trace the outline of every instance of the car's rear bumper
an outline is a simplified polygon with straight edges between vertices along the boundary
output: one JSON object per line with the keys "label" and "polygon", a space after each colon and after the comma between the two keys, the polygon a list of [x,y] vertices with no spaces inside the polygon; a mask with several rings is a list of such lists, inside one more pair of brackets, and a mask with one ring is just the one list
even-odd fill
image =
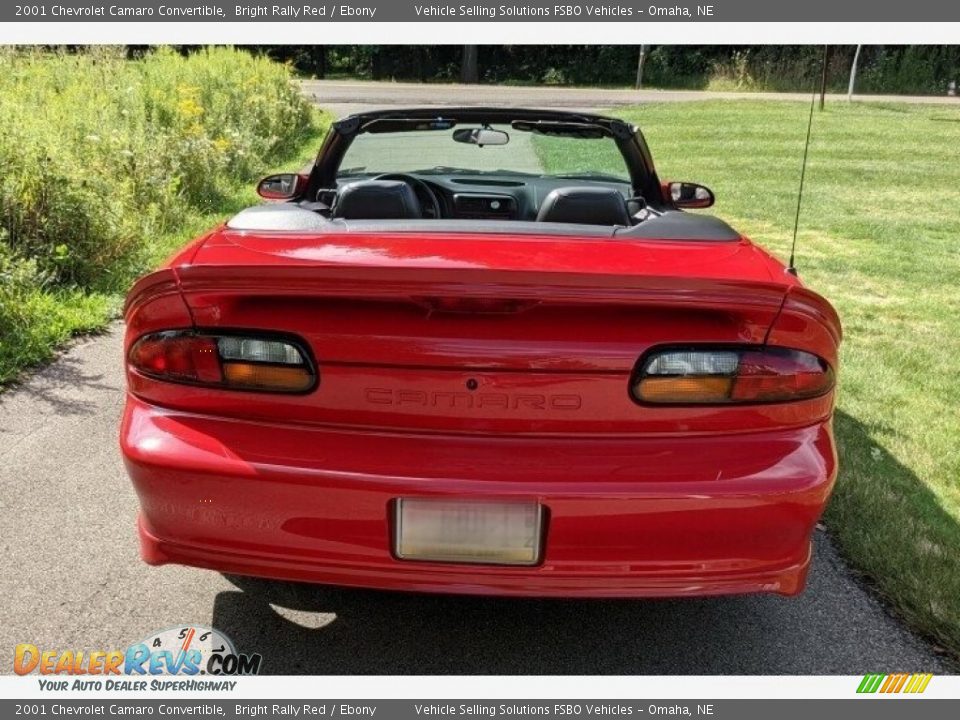
{"label": "car's rear bumper", "polygon": [[[151,406],[130,396],[120,435],[125,462],[142,503],[139,524],[142,557],[151,564],[174,562],[239,574],[382,589],[506,595],[557,596],[680,596],[756,592],[795,594],[803,589],[810,559],[810,536],[832,488],[837,468],[830,423],[783,431],[715,437],[631,438],[416,435],[253,423],[180,413]],[[548,509],[543,560],[537,567],[500,567],[401,561],[392,556],[390,512],[396,497],[536,499]]]}

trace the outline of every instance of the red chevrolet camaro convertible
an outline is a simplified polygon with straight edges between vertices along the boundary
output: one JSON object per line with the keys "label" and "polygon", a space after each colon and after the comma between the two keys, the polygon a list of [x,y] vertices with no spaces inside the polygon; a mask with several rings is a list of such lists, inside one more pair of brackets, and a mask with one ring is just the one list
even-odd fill
{"label": "red chevrolet camaro convertible", "polygon": [[772,257],[719,219],[687,210],[712,205],[714,195],[700,184],[660,181],[641,132],[621,120],[579,113],[512,109],[437,108],[361,113],[334,123],[310,171],[265,178],[258,193],[271,202],[242,211],[135,284],[127,299],[125,356],[128,390],[121,432],[122,453],[142,506],[138,524],[142,556],[149,564],[179,563],[238,574],[381,589],[526,596],[683,596],[759,592],[795,594],[803,590],[811,557],[811,534],[832,489],[837,467],[831,424],[841,329],[833,308]]}

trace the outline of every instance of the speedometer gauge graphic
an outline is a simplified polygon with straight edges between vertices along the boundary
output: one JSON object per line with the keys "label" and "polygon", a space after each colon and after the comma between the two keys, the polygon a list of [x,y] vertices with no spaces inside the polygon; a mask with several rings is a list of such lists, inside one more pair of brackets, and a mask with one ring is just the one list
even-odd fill
{"label": "speedometer gauge graphic", "polygon": [[[188,625],[166,629],[150,635],[140,642],[148,649],[151,657],[165,656],[161,672],[165,674],[196,673],[205,674],[211,657],[217,655],[223,657],[237,655],[233,642],[218,630],[203,625]],[[152,667],[150,673],[157,674]]]}

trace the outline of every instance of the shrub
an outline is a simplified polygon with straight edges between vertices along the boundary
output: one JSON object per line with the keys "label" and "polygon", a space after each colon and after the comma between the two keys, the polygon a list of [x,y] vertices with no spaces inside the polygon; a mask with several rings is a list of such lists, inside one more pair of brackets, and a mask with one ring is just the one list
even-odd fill
{"label": "shrub", "polygon": [[53,285],[100,289],[118,289],[142,260],[148,238],[169,228],[191,209],[212,209],[228,184],[252,178],[272,154],[292,145],[311,128],[310,108],[291,81],[288,67],[229,48],[210,48],[185,57],[163,48],[135,61],[126,60],[120,51],[101,48],[75,54],[16,49],[0,50],[0,227],[4,228],[7,262],[28,262]]}

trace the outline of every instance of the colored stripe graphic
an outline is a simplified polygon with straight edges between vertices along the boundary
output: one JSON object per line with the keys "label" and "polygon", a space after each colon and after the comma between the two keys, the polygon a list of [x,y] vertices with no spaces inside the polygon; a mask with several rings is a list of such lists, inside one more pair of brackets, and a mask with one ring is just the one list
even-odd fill
{"label": "colored stripe graphic", "polygon": [[190,629],[182,645],[182,651],[188,650],[196,631],[195,628],[190,628]]}
{"label": "colored stripe graphic", "polygon": [[896,673],[892,674],[868,674],[863,677],[855,692],[862,694],[871,694],[875,693],[888,694],[904,693],[913,694],[923,693],[933,677],[933,674],[919,674]]}

